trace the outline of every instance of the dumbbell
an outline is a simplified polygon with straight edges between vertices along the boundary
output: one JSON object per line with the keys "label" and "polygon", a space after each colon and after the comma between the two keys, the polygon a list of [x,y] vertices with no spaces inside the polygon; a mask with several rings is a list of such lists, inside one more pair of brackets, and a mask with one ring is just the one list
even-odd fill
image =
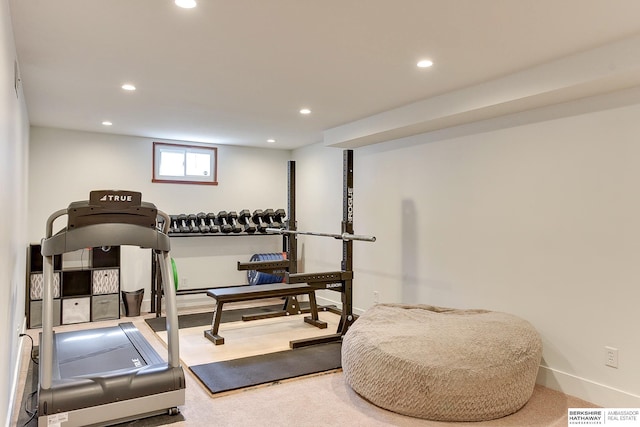
{"label": "dumbbell", "polygon": [[220,227],[220,230],[224,233],[230,233],[232,230],[232,226],[230,225],[226,222],[227,218],[227,212],[225,211],[220,211],[217,215],[215,220],[216,224]]}
{"label": "dumbbell", "polygon": [[209,232],[212,233],[217,233],[220,231],[220,227],[216,223],[216,215],[213,213],[208,213],[206,216],[206,220],[207,224],[209,227]]}
{"label": "dumbbell", "polygon": [[190,229],[187,223],[187,215],[183,214],[179,214],[177,218],[178,222],[178,228],[180,233],[189,233]]}
{"label": "dumbbell", "polygon": [[256,226],[258,231],[261,232],[266,232],[266,228],[268,227],[268,224],[264,222],[263,217],[264,214],[262,210],[255,210],[252,215],[252,220]]}
{"label": "dumbbell", "polygon": [[274,213],[273,217],[273,221],[271,225],[272,227],[277,228],[283,228],[284,226],[284,218],[286,217],[286,213],[284,209],[277,209]]}
{"label": "dumbbell", "polygon": [[210,231],[210,227],[207,223],[207,215],[203,212],[201,212],[197,214],[198,224],[199,231],[202,233],[207,233]]}
{"label": "dumbbell", "polygon": [[196,215],[194,214],[190,214],[188,215],[187,216],[187,224],[189,228],[190,233],[199,233],[200,231],[198,224],[198,220]]}
{"label": "dumbbell", "polygon": [[255,233],[256,229],[256,227],[251,218],[251,214],[249,210],[245,209],[240,211],[238,219],[238,222],[242,225],[245,232],[250,234]]}
{"label": "dumbbell", "polygon": [[177,215],[170,215],[170,222],[169,233],[177,233],[179,232],[178,217]]}
{"label": "dumbbell", "polygon": [[273,210],[274,209],[267,209],[263,211],[263,221],[268,224],[269,229],[270,228],[280,228],[280,224],[274,224],[274,218],[275,214]]}
{"label": "dumbbell", "polygon": [[242,227],[239,226],[237,222],[238,218],[238,214],[234,211],[231,211],[227,213],[226,220],[228,224],[232,227],[232,231],[235,233],[239,233],[242,231]]}

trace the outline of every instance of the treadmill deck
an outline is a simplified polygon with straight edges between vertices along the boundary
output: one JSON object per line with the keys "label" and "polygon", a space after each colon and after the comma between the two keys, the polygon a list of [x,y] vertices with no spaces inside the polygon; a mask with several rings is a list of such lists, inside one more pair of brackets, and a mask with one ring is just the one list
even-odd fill
{"label": "treadmill deck", "polygon": [[85,409],[102,405],[115,404],[119,402],[183,390],[185,386],[184,374],[181,367],[170,367],[150,345],[132,323],[126,322],[115,326],[79,331],[55,333],[54,338],[52,385],[50,389],[39,389],[39,410],[44,415]]}
{"label": "treadmill deck", "polygon": [[54,338],[54,365],[53,379],[58,380],[86,376],[95,376],[102,373],[124,369],[134,369],[153,364],[163,363],[162,359],[144,339],[139,331],[130,322],[120,324],[116,326],[79,331],[55,333]]}

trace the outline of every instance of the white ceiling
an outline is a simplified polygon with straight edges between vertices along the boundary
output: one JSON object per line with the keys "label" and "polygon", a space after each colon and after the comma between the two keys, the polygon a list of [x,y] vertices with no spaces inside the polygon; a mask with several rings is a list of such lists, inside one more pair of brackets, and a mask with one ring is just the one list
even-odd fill
{"label": "white ceiling", "polygon": [[[179,140],[289,149],[323,141],[325,131],[427,99],[491,81],[580,52],[640,34],[640,0],[199,0],[196,9],[180,9],[168,0],[9,0],[23,87],[31,125]],[[436,63],[431,69],[418,69],[415,65],[420,58],[430,58]],[[124,92],[119,86],[130,81],[139,88],[133,93]],[[306,106],[313,114],[303,117],[297,111]],[[110,128],[100,125],[104,119],[114,122]],[[278,140],[274,145],[266,142],[269,137]]]}

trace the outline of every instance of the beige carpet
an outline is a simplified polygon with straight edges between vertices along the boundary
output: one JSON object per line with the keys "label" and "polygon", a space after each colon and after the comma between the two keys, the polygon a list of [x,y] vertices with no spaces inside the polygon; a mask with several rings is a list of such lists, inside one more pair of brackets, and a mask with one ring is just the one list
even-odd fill
{"label": "beige carpet", "polygon": [[374,406],[361,398],[346,385],[342,373],[333,373],[250,390],[215,398],[211,398],[190,375],[187,382],[187,404],[181,409],[185,420],[171,425],[176,426],[297,426],[360,426],[364,427],[387,426],[468,426],[485,427],[489,426],[530,427],[567,427],[567,407],[592,407],[589,403],[537,385],[532,397],[522,409],[514,414],[497,420],[469,423],[453,423],[429,421],[396,414]]}

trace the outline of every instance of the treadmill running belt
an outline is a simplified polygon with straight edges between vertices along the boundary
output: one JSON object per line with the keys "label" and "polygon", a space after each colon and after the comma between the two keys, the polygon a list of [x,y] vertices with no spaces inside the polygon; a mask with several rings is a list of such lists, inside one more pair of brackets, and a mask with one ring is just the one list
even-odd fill
{"label": "treadmill running belt", "polygon": [[341,368],[341,342],[332,342],[256,356],[192,366],[190,369],[209,390],[213,394],[237,389],[322,372]]}
{"label": "treadmill running belt", "polygon": [[59,374],[59,379],[70,378],[89,375],[93,376],[100,373],[126,369],[139,368],[162,360],[155,353],[149,354],[149,350],[145,348],[139,348],[140,344],[135,342],[137,330],[131,324],[125,323],[116,326],[89,330],[58,333],[54,334],[55,358],[54,370]]}

